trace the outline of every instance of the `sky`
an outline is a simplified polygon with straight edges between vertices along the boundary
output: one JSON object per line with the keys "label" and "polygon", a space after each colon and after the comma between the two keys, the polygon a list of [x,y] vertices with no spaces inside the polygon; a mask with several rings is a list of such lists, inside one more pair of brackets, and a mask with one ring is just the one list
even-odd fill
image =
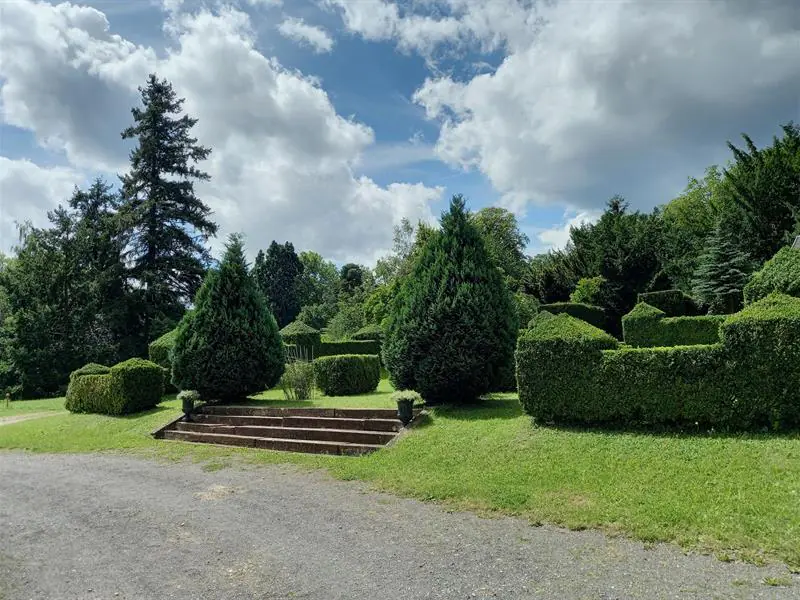
{"label": "sky", "polygon": [[298,250],[313,250],[334,261],[371,264],[391,247],[393,227],[403,219],[435,221],[453,194],[463,193],[471,210],[498,205],[514,211],[530,241],[530,254],[565,245],[570,226],[597,218],[611,195],[622,194],[633,209],[648,210],[680,194],[690,176],[701,177],[706,167],[729,160],[728,139],[738,144],[744,131],[760,145],[767,144],[787,120],[800,121],[800,5],[794,0],[763,2],[708,0],[575,1],[485,0],[87,0],[62,3],[26,0],[0,0],[0,251],[8,252],[17,242],[16,222],[47,225],[47,211],[67,201],[73,189],[101,175],[114,185],[127,169],[131,142],[120,138],[140,98],[137,90],[152,72],[171,81],[188,114],[199,119],[193,134],[213,152],[202,166],[212,178],[195,186],[198,194],[212,209],[220,230],[212,245],[217,253],[229,232],[244,232],[249,255],[275,241],[292,241]]}

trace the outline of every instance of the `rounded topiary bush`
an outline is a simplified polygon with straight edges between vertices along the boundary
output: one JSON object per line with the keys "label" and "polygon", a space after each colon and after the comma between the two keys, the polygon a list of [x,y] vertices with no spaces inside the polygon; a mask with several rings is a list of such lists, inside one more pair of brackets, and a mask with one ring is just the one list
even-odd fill
{"label": "rounded topiary bush", "polygon": [[449,211],[442,216],[442,230],[434,233],[421,250],[410,275],[405,278],[391,306],[383,348],[384,361],[395,389],[416,389],[431,404],[469,402],[488,392],[500,382],[504,369],[513,363],[513,351],[518,329],[517,315],[512,299],[499,271],[489,257],[480,234],[470,221],[461,197],[456,195],[451,202]]}
{"label": "rounded topiary bush", "polygon": [[762,268],[753,274],[743,290],[745,303],[749,304],[767,296],[773,292],[778,292],[795,297],[800,297],[800,249],[786,247],[777,252],[775,256],[764,264]]}
{"label": "rounded topiary bush", "polygon": [[338,355],[318,358],[314,362],[314,368],[317,386],[328,396],[337,396],[363,394],[371,392],[377,388],[380,378],[380,361],[378,355]]}
{"label": "rounded topiary bush", "polygon": [[311,327],[302,321],[296,320],[280,330],[280,334],[284,342],[288,345],[295,345],[307,358],[311,358],[316,354],[316,350],[319,346],[321,342],[321,335],[320,331]]}
{"label": "rounded topiary bush", "polygon": [[110,367],[96,363],[89,363],[74,371],[70,375],[70,379],[86,375],[101,375],[110,373]]}
{"label": "rounded topiary bush", "polygon": [[163,368],[150,361],[138,358],[132,358],[110,368],[94,364],[87,365],[71,374],[66,396],[65,408],[72,412],[119,415],[137,412],[155,407],[161,400],[163,393]]}
{"label": "rounded topiary bush", "polygon": [[265,300],[248,271],[241,238],[237,236],[231,236],[219,269],[210,271],[196,297],[194,310],[184,316],[179,325],[173,356],[173,383],[180,389],[196,389],[205,400],[233,401],[272,387],[277,384],[284,370],[285,350],[274,318],[268,309]]}

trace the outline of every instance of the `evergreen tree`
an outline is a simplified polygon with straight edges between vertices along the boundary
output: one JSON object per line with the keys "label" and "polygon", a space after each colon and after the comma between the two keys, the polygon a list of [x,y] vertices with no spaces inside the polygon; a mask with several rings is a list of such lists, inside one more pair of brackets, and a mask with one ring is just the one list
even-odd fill
{"label": "evergreen tree", "polygon": [[743,302],[743,290],[753,270],[753,263],[750,257],[739,248],[738,240],[726,225],[724,218],[716,227],[708,242],[706,252],[701,256],[694,280],[694,296],[703,304],[709,307],[710,313],[721,314],[728,314],[736,312],[741,309]]}
{"label": "evergreen tree", "polygon": [[274,240],[268,248],[266,254],[262,250],[258,253],[253,270],[253,275],[259,288],[266,298],[270,309],[281,329],[295,320],[300,311],[300,277],[303,272],[303,264],[295,252],[293,244],[289,242],[280,245]]}
{"label": "evergreen tree", "polygon": [[491,261],[480,234],[470,221],[462,196],[454,196],[449,211],[442,216],[442,231],[433,234],[422,249],[409,277],[405,278],[393,303],[387,326],[387,336],[384,343],[384,357],[392,382],[397,389],[416,389],[428,402],[435,403],[447,402],[458,403],[474,400],[494,387],[513,361],[513,353],[517,330],[517,319],[512,299],[499,271]]}
{"label": "evergreen tree", "polygon": [[284,370],[285,354],[275,319],[269,312],[265,300],[248,271],[241,237],[233,234],[226,245],[226,251],[218,269],[208,273],[195,299],[195,308],[184,316],[179,325],[173,352],[173,383],[181,390],[197,390],[204,399],[228,401],[240,399],[273,386],[278,382]]}
{"label": "evergreen tree", "polygon": [[193,298],[202,281],[210,256],[205,244],[210,236],[216,235],[217,227],[210,219],[211,210],[195,195],[194,182],[208,180],[210,176],[194,166],[209,156],[211,150],[198,144],[189,133],[198,120],[180,114],[184,100],[178,98],[169,82],[150,75],[146,86],[140,89],[142,106],[131,109],[135,124],[122,132],[123,139],[136,139],[136,146],[130,154],[131,171],[123,177],[121,219],[129,242],[126,262],[130,264],[129,276],[140,292],[141,329],[145,343],[167,331],[182,312],[184,303]]}

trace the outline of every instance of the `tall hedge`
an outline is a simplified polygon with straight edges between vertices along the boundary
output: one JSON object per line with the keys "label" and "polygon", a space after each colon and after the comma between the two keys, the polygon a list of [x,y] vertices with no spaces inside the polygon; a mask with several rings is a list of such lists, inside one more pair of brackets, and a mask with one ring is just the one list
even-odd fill
{"label": "tall hedge", "polygon": [[586,304],[574,302],[555,302],[541,305],[540,310],[549,312],[553,314],[560,314],[564,313],[584,321],[600,329],[607,330],[609,323],[606,312],[602,307]]}
{"label": "tall hedge", "polygon": [[644,302],[639,302],[632,311],[623,317],[622,321],[624,342],[635,347],[667,347],[683,345],[710,344],[718,343],[720,336],[720,327],[726,316],[718,315],[671,317],[667,317],[663,311]]}
{"label": "tall hedge", "polygon": [[235,235],[230,237],[219,269],[210,271],[197,294],[194,310],[187,314],[179,324],[173,355],[173,383],[181,389],[197,390],[203,398],[210,400],[233,401],[274,386],[284,371],[285,352],[275,319],[269,311],[265,300],[248,271],[241,238]]}
{"label": "tall hedge", "polygon": [[154,407],[160,402],[163,394],[163,368],[150,361],[133,357],[110,368],[100,365],[90,363],[72,373],[66,395],[65,408],[71,412],[119,415],[137,412]]}
{"label": "tall hedge", "polygon": [[489,391],[501,378],[503,368],[512,363],[514,342],[519,327],[512,299],[499,271],[489,257],[480,234],[468,218],[463,198],[455,195],[441,221],[441,231],[434,233],[421,250],[410,275],[405,278],[391,308],[383,351],[384,360],[395,388],[418,390],[428,403],[458,403],[470,401]]}
{"label": "tall hedge", "polygon": [[785,247],[778,251],[775,256],[766,262],[761,269],[753,274],[743,290],[745,302],[749,304],[762,298],[773,292],[778,292],[800,298],[800,249]]}
{"label": "tall hedge", "polygon": [[617,342],[599,330],[566,315],[531,323],[531,328],[521,333],[516,353],[520,400],[526,412],[543,422],[648,426],[667,425],[713,427],[727,430],[788,429],[800,424],[800,300],[776,293],[725,319],[721,329],[721,342],[717,344],[653,348],[618,348]]}
{"label": "tall hedge", "polygon": [[376,340],[345,340],[343,341],[327,341],[321,342],[316,351],[315,357],[342,355],[347,354],[380,354],[381,350],[381,343]]}
{"label": "tall hedge", "polygon": [[170,353],[174,347],[177,334],[177,328],[166,333],[149,344],[148,349],[149,360],[164,368],[171,370],[171,360]]}
{"label": "tall hedge", "polygon": [[638,294],[638,302],[647,304],[661,310],[669,317],[690,316],[698,315],[700,311],[693,299],[682,291],[673,289],[653,292],[646,292]]}

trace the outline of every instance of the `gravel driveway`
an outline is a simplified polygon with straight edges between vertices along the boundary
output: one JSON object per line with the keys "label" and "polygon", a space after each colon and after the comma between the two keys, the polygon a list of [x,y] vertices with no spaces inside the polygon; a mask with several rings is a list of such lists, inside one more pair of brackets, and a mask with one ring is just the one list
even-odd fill
{"label": "gravel driveway", "polygon": [[[171,464],[116,456],[0,454],[0,599],[18,599],[301,599],[348,600],[516,598],[586,599],[671,598],[800,598],[800,579],[778,565],[765,568],[722,562],[706,556],[687,556],[674,546],[660,545],[647,549],[641,544],[589,531],[572,532],[546,526],[536,528],[517,518],[483,519],[466,513],[450,513],[437,506],[370,492],[361,484],[334,481],[320,473],[305,473],[286,467],[231,468],[210,472],[197,465]],[[779,577],[792,582],[788,587],[771,587],[761,582],[766,577]]]}

